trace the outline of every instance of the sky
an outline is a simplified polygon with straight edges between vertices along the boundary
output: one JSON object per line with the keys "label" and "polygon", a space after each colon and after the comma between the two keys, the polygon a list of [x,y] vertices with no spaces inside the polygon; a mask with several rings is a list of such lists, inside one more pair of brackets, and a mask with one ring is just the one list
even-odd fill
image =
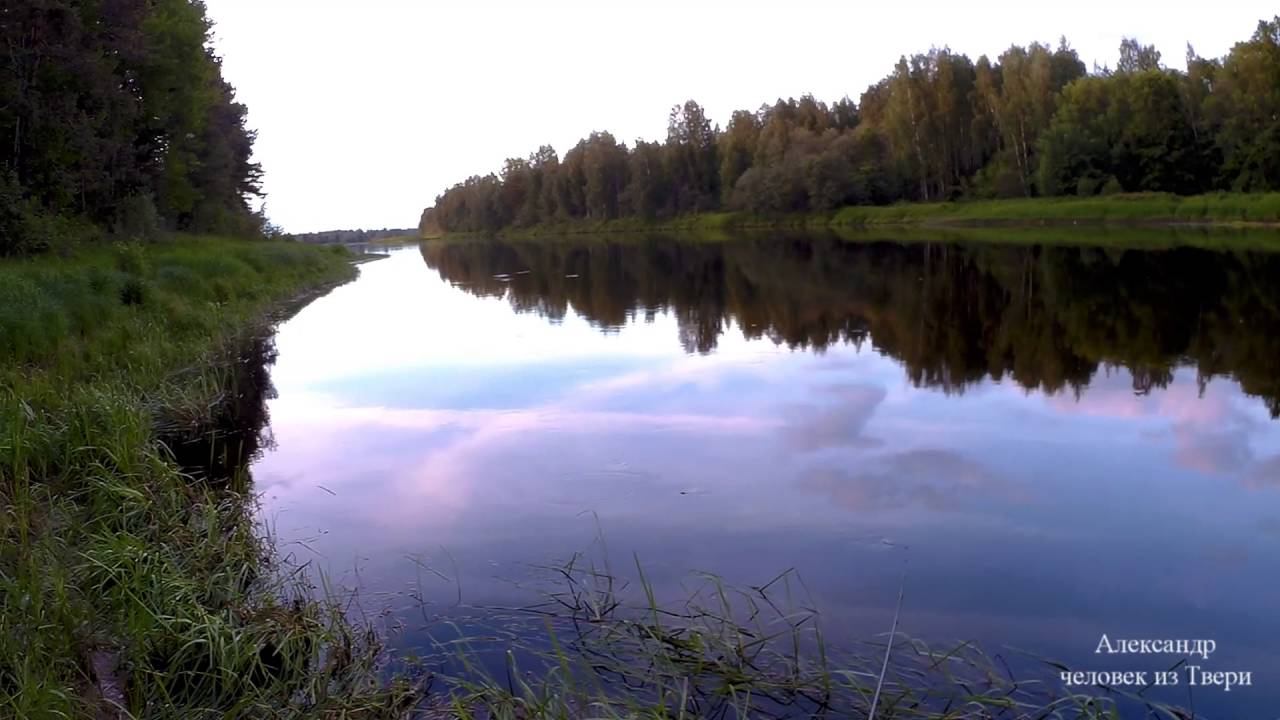
{"label": "sky", "polygon": [[224,73],[249,109],[249,125],[259,133],[254,156],[266,171],[267,213],[289,232],[416,226],[421,212],[442,190],[471,175],[498,171],[506,157],[524,157],[545,143],[562,153],[593,130],[608,130],[625,142],[664,137],[670,107],[695,98],[721,126],[733,110],[809,93],[827,101],[859,96],[866,87],[887,75],[899,56],[944,46],[973,57],[997,55],[1010,45],[1067,38],[1086,64],[1115,65],[1121,37],[1132,36],[1163,51],[1166,66],[1184,68],[1188,42],[1204,57],[1217,57],[1252,33],[1258,20],[1276,15],[1275,4],[1261,0],[1182,1],[1080,0],[1069,2],[914,0],[903,2],[705,0],[622,2],[580,0],[431,2],[421,0],[206,0]]}

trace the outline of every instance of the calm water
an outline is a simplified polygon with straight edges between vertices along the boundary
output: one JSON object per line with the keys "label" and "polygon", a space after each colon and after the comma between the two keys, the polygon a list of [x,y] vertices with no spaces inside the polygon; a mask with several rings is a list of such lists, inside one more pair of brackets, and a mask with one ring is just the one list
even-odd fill
{"label": "calm water", "polygon": [[1170,658],[1096,658],[1098,638],[1213,638],[1220,648],[1205,668],[1253,671],[1255,687],[1223,692],[1196,688],[1194,706],[1212,717],[1280,717],[1280,703],[1280,278],[1280,254],[1017,245],[852,243],[829,237],[774,237],[698,243],[651,239],[438,243],[398,250],[280,327],[270,415],[275,444],[253,467],[265,517],[286,549],[361,590],[367,607],[390,607],[407,628],[400,642],[411,646],[422,617],[404,597],[419,588],[433,607],[522,604],[527,567],[589,550],[629,569],[636,554],[660,593],[675,598],[693,570],[712,571],[739,585],[761,584],[787,568],[798,569],[833,635],[864,638],[887,630],[906,570],[902,629],[913,636],[1025,648],[1088,669],[1165,670]]}

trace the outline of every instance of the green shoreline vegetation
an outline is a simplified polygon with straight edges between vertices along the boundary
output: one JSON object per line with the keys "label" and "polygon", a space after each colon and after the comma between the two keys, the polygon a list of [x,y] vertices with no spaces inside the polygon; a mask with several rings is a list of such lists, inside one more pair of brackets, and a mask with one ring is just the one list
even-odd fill
{"label": "green shoreline vegetation", "polygon": [[[937,203],[903,203],[886,206],[849,206],[830,212],[772,214],[726,211],[653,219],[630,217],[607,220],[577,219],[484,231],[424,234],[423,239],[493,235],[518,238],[553,237],[558,235],[642,233],[711,233],[734,230],[746,231],[783,229],[901,231],[909,233],[927,229],[944,233],[995,236],[1003,229],[1034,230],[1023,239],[1046,238],[1045,230],[1068,229],[1080,226],[1093,231],[1113,231],[1116,236],[1158,233],[1169,238],[1169,230],[1224,229],[1263,231],[1280,227],[1280,193],[1252,194],[1223,193],[1186,197],[1162,193],[1142,193],[1092,198],[1039,198]],[[1280,236],[1254,233],[1280,247]],[[1089,241],[1083,234],[1061,236],[1071,242]],[[928,237],[940,239],[936,232]]]}
{"label": "green shoreline vegetation", "polygon": [[942,225],[988,225],[1087,224],[1269,226],[1280,224],[1280,193],[1221,193],[1192,196],[1180,196],[1169,193],[1141,193],[1099,197],[1064,197],[994,200],[924,204],[919,203],[877,207],[845,207],[833,214],[830,221],[833,226],[913,224],[929,226]]}
{"label": "green shoreline vegetation", "polygon": [[1157,50],[1129,37],[1122,42],[1117,67],[1087,69],[1069,43],[1014,45],[997,57],[972,59],[943,47],[901,58],[887,77],[867,88],[856,101],[846,97],[830,104],[808,95],[733,113],[725,127],[715,126],[700,105],[691,100],[670,110],[666,139],[625,144],[606,131],[593,132],[562,156],[546,145],[524,158],[508,158],[499,173],[473,176],[441,193],[421,217],[418,231],[425,237],[462,233],[537,232],[586,225],[608,228],[648,225],[664,229],[788,225],[1112,222],[1276,223],[1280,177],[1280,19],[1259,22],[1253,35],[1217,59],[1205,59],[1188,47],[1186,71],[1165,67]]}
{"label": "green shoreline vegetation", "polygon": [[[320,647],[361,646],[353,628],[318,603],[292,603],[272,568],[271,551],[252,525],[250,489],[240,471],[261,427],[265,364],[272,311],[283,312],[322,289],[355,276],[347,251],[286,244],[200,238],[155,245],[81,248],[70,257],[41,257],[0,263],[0,491],[5,509],[0,554],[0,714],[12,717],[101,717],[117,704],[119,717],[282,716],[301,708],[322,711],[332,702],[350,708],[394,690],[369,684],[351,688],[336,699],[326,697],[330,686],[350,677],[369,678],[355,651],[344,667],[332,653],[321,663]],[[178,466],[180,456],[205,468]]]}
{"label": "green shoreline vegetation", "polygon": [[281,571],[269,543],[254,526],[245,462],[257,448],[265,415],[271,322],[326,288],[356,276],[347,250],[265,240],[278,232],[249,201],[260,192],[261,169],[251,160],[254,135],[211,47],[211,25],[202,2],[190,0],[122,0],[108,3],[45,0],[6,6],[0,32],[6,60],[0,78],[0,505],[0,716],[22,718],[335,716],[396,707],[404,693],[375,673],[370,638],[327,603],[307,599],[302,580]]}

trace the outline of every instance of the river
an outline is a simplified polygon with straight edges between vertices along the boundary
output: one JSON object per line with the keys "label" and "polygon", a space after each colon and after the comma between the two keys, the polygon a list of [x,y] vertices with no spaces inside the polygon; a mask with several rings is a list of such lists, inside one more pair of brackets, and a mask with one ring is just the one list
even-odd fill
{"label": "river", "polygon": [[447,241],[392,249],[388,258],[362,265],[359,279],[317,300],[278,329],[269,446],[252,467],[264,520],[282,550],[326,572],[334,585],[358,588],[365,611],[386,611],[402,648],[421,646],[432,618],[526,604],[534,567],[580,554],[634,577],[638,563],[661,598],[678,598],[702,570],[741,586],[759,585],[792,568],[834,642],[887,632],[902,590],[901,633],[938,642],[972,641],[986,648],[1018,648],[1086,670],[1165,670],[1176,656],[1097,654],[1101,637],[1213,639],[1217,647],[1204,669],[1253,672],[1252,688],[1180,687],[1168,697],[1216,717],[1261,717],[1280,705],[1280,337],[1280,253],[1165,247],[1115,241],[1041,245],[1033,241],[909,241],[777,233],[710,240],[643,237]]}

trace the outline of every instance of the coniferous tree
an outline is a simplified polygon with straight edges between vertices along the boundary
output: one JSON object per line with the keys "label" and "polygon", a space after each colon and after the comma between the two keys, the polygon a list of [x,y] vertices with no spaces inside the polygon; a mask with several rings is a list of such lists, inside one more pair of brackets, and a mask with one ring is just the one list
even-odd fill
{"label": "coniferous tree", "polygon": [[2,234],[0,253],[34,248],[48,242],[50,216],[78,217],[103,227],[139,231],[140,219],[171,230],[239,233],[260,233],[262,220],[250,207],[247,199],[260,193],[260,169],[251,159],[254,134],[246,128],[246,108],[235,101],[234,90],[221,76],[220,62],[210,48],[211,24],[199,0],[104,0],[90,4],[73,0],[33,0],[8,5],[0,17],[0,41],[6,60],[0,75],[0,170],[5,176],[7,213],[24,217],[17,231]]}

